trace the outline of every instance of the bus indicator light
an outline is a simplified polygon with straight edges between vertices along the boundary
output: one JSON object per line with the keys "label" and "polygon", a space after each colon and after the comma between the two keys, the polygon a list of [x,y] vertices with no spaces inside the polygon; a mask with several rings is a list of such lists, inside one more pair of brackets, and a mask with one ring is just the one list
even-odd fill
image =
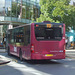
{"label": "bus indicator light", "polygon": [[39,25],[36,25],[36,27],[39,27]]}
{"label": "bus indicator light", "polygon": [[31,52],[34,53],[34,45],[32,43],[31,48]]}

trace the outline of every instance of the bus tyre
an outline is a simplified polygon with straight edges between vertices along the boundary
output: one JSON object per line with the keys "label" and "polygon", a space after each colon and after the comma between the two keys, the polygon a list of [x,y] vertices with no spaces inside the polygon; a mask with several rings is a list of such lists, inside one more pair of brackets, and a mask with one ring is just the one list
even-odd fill
{"label": "bus tyre", "polygon": [[7,51],[9,56],[10,54],[10,48],[8,46],[8,50]]}
{"label": "bus tyre", "polygon": [[22,55],[22,51],[20,49],[19,53],[19,57],[21,61],[23,60]]}

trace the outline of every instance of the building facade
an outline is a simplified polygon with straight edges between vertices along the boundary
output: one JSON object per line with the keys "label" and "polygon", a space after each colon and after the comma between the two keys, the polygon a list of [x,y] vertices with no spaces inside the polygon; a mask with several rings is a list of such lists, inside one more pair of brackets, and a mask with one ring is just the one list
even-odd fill
{"label": "building facade", "polygon": [[0,25],[0,45],[3,41],[3,25]]}
{"label": "building facade", "polygon": [[40,11],[39,0],[5,0],[5,21],[19,22],[26,23],[31,23],[31,22],[36,20],[36,18],[38,18],[40,14]]}
{"label": "building facade", "polygon": [[75,2],[73,2],[74,7],[75,6]]}
{"label": "building facade", "polygon": [[4,40],[3,35],[4,34],[5,34],[7,29],[8,29],[10,25],[14,25],[15,26],[19,24],[20,25],[22,25],[24,23],[31,23],[37,20],[35,19],[38,18],[40,14],[40,11],[39,0],[1,0],[0,3],[0,25],[5,24],[2,26],[0,26],[0,35],[1,33],[0,38],[0,44],[2,41],[3,38]]}

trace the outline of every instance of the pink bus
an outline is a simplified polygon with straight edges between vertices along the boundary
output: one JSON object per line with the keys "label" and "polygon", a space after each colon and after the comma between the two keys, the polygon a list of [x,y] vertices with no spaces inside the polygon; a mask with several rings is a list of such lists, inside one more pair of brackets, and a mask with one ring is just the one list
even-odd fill
{"label": "pink bus", "polygon": [[45,22],[45,21],[41,23],[33,23],[20,26],[16,27],[12,29],[9,29],[7,33],[7,37],[8,45],[7,43],[8,55],[10,55],[11,54],[19,57],[21,61],[22,59],[31,60],[41,60],[56,59],[65,59],[65,24],[61,23],[57,23]]}

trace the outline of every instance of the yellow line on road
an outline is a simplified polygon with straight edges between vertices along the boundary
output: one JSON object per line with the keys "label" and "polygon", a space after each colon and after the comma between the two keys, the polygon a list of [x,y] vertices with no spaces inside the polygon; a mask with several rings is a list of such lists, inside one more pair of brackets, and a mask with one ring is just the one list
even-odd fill
{"label": "yellow line on road", "polygon": [[13,62],[14,60],[17,64],[18,61],[16,59],[12,59]]}
{"label": "yellow line on road", "polygon": [[[9,61],[8,63],[4,63],[1,65],[0,66],[5,66],[9,63],[10,63]],[[18,61],[15,59],[13,59],[11,60],[17,63]]]}

